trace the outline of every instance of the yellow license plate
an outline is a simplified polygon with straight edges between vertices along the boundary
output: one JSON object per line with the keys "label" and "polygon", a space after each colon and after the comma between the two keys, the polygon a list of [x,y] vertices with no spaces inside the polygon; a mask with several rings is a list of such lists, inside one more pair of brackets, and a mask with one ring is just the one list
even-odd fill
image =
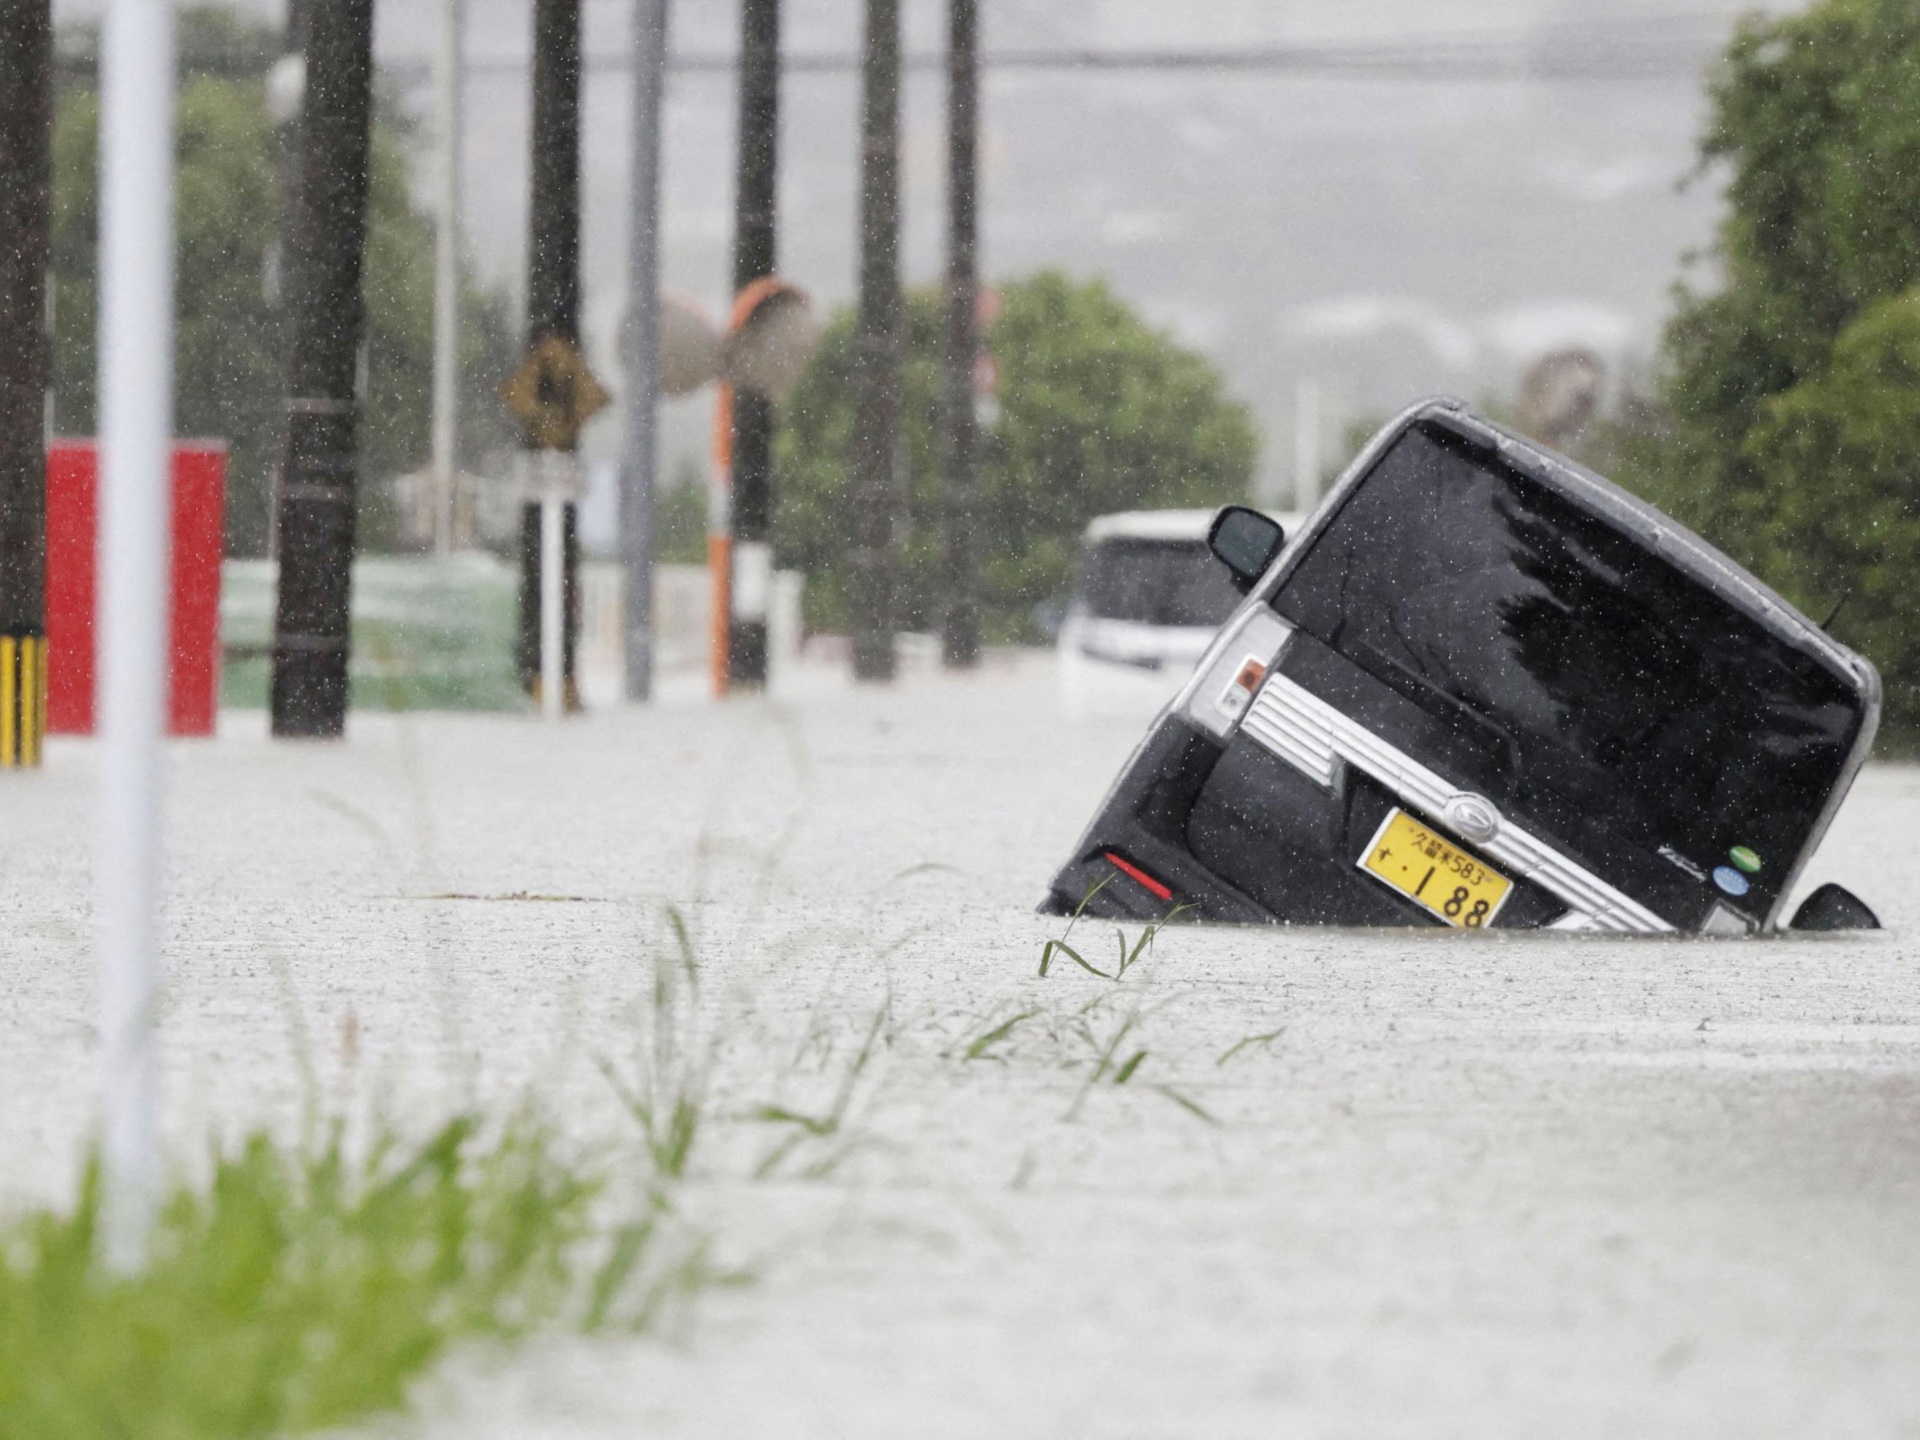
{"label": "yellow license plate", "polygon": [[1513,888],[1511,881],[1400,809],[1391,810],[1358,862],[1358,866],[1429,910],[1447,924],[1466,928],[1490,926]]}

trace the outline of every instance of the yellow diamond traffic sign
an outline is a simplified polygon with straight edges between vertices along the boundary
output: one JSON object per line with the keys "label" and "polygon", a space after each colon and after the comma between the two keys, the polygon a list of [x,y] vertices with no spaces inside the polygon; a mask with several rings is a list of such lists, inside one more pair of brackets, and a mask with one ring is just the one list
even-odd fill
{"label": "yellow diamond traffic sign", "polygon": [[583,424],[607,405],[610,397],[594,376],[578,349],[562,336],[548,335],[534,345],[521,365],[501,388],[500,395],[510,413],[520,423],[527,446],[536,449],[573,450]]}

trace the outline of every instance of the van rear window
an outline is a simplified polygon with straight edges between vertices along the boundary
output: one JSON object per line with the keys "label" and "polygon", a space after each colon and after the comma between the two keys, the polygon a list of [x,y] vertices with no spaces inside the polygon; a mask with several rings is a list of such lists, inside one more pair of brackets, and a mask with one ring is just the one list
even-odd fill
{"label": "van rear window", "polygon": [[1093,544],[1084,561],[1079,589],[1079,599],[1093,617],[1165,626],[1214,627],[1224,622],[1241,600],[1226,571],[1202,542],[1113,537]]}
{"label": "van rear window", "polygon": [[1762,861],[1746,908],[1765,912],[1845,764],[1860,723],[1861,702],[1847,683],[1814,657],[1795,650],[1633,538],[1440,426],[1423,424],[1404,433],[1356,490],[1274,598],[1275,610],[1408,699],[1454,726],[1493,735],[1504,759],[1494,777],[1476,777],[1506,812],[1561,837],[1600,829],[1649,850],[1670,849],[1704,871],[1719,866],[1736,846]]}

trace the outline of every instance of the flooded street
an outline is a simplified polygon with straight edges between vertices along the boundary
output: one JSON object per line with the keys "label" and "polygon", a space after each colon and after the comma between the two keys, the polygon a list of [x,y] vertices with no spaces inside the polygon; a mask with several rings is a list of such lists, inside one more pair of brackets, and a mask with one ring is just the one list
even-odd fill
{"label": "flooded street", "polygon": [[[671,1022],[706,1081],[707,1121],[675,1205],[752,1284],[708,1290],[661,1339],[545,1339],[512,1356],[466,1350],[424,1382],[418,1416],[378,1432],[440,1437],[674,1437],[1370,1435],[1890,1435],[1920,1429],[1920,1165],[1916,862],[1904,847],[1920,772],[1870,766],[1800,888],[1838,878],[1875,905],[1890,929],[1865,936],[1736,941],[1169,929],[1115,982],[1040,950],[1063,926],[1030,910],[1144,722],[1062,720],[1049,658],[1032,657],[960,682],[919,670],[888,694],[804,670],[762,702],[680,701],[548,727],[506,716],[355,717],[347,746],[272,745],[234,718],[222,743],[172,749],[169,982],[162,1025],[173,1153],[191,1162],[209,1134],[255,1120],[375,1108],[423,1126],[462,1104],[533,1096],[582,1150],[617,1171],[633,1148],[610,1084],[648,1029],[654,957],[676,955],[666,908],[685,917],[699,985]],[[67,741],[13,798],[0,889],[11,935],[0,1015],[0,1147],[10,1203],[66,1194],[94,1098],[92,954],[87,914],[92,750]],[[1109,924],[1083,924],[1070,938],[1088,964],[1110,972],[1122,955]]]}

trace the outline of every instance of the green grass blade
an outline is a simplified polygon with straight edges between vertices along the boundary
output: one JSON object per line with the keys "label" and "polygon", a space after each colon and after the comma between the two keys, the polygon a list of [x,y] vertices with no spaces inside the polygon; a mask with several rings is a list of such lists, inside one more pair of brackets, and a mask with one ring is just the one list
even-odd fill
{"label": "green grass blade", "polygon": [[145,1269],[130,1278],[104,1274],[94,1247],[100,1194],[98,1164],[89,1163],[72,1210],[34,1212],[0,1226],[0,1437],[42,1440],[182,1440],[187,1437],[287,1435],[348,1425],[403,1403],[412,1380],[464,1337],[515,1335],[572,1314],[594,1327],[631,1310],[665,1222],[659,1209],[626,1223],[613,1216],[605,1246],[593,1244],[601,1184],[560,1157],[546,1126],[524,1112],[497,1129],[460,1115],[411,1143],[384,1129],[350,1152],[338,1121],[298,1145],[282,1145],[263,1131],[216,1155],[206,1183],[176,1187],[164,1199]]}
{"label": "green grass blade", "polygon": [[996,1044],[1011,1034],[1019,1025],[1041,1013],[1038,1009],[1027,1009],[1016,1014],[974,1040],[964,1051],[964,1058],[971,1061],[981,1059]]}
{"label": "green grass blade", "polygon": [[1168,1084],[1158,1083],[1149,1087],[1210,1126],[1220,1127],[1221,1122],[1195,1101]]}
{"label": "green grass blade", "polygon": [[1074,949],[1063,940],[1051,940],[1046,943],[1041,962],[1040,976],[1044,978],[1048,972],[1053,954],[1062,954],[1089,973],[1101,978],[1110,980],[1116,977],[1091,965]]}
{"label": "green grass blade", "polygon": [[670,926],[674,933],[684,972],[690,987],[698,989],[698,967],[695,953],[684,917],[678,907],[668,906],[666,912]]}
{"label": "green grass blade", "polygon": [[1233,1044],[1217,1058],[1215,1063],[1217,1067],[1223,1065],[1244,1049],[1255,1046],[1264,1048],[1285,1035],[1287,1027],[1283,1026],[1278,1029],[1261,1034],[1246,1036]]}
{"label": "green grass blade", "polygon": [[1076,1095],[1064,1118],[1069,1122],[1076,1119],[1088,1094],[1111,1071],[1113,1058],[1137,1022],[1137,1015],[1125,1019],[1098,1056],[1096,1065]]}
{"label": "green grass blade", "polygon": [[748,1112],[747,1118],[757,1122],[793,1125],[814,1137],[824,1137],[833,1134],[838,1127],[834,1116],[816,1117],[774,1105],[765,1105]]}
{"label": "green grass blade", "polygon": [[1090,966],[1065,944],[1070,938],[1075,926],[1095,896],[1116,877],[1114,872],[1104,877],[1089,888],[1069,917],[1065,928],[1060,936],[1045,943],[1039,971],[1041,978],[1045,978],[1056,950],[1066,953],[1095,974],[1101,973]]}
{"label": "green grass blade", "polygon": [[582,1323],[584,1329],[590,1332],[602,1329],[606,1324],[617,1299],[628,1286],[654,1233],[656,1222],[655,1217],[648,1217],[620,1227],[606,1258],[595,1273]]}

